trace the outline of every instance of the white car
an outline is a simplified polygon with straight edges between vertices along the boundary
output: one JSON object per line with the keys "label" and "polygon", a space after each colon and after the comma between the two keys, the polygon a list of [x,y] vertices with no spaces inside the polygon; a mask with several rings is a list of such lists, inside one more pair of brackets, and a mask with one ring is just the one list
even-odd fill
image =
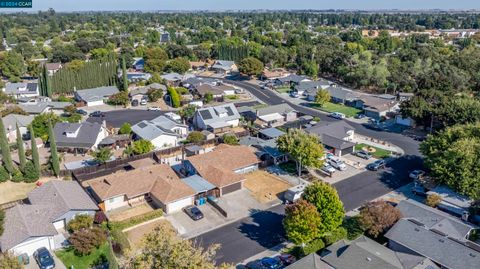
{"label": "white car", "polygon": [[334,168],[341,171],[345,171],[347,168],[345,164],[342,160],[335,158],[329,159],[329,164]]}
{"label": "white car", "polygon": [[147,105],[147,100],[146,99],[142,99],[140,103],[140,105]]}
{"label": "white car", "polygon": [[152,107],[148,107],[148,110],[151,111],[159,111],[162,109],[159,107],[154,106]]}
{"label": "white car", "polygon": [[325,163],[323,167],[322,166],[321,170],[329,174],[333,174],[336,170],[335,168],[330,165],[326,163]]}
{"label": "white car", "polygon": [[345,114],[337,112],[334,112],[329,115],[329,116],[336,119],[344,119],[346,118]]}

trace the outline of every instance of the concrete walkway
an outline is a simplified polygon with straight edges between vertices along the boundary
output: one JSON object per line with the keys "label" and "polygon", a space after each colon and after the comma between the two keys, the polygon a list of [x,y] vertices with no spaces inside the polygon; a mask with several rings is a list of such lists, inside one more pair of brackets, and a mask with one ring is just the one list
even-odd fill
{"label": "concrete walkway", "polygon": [[396,153],[400,155],[403,155],[404,153],[403,149],[399,147],[388,142],[382,141],[375,139],[363,136],[356,134],[353,140],[353,142],[355,142],[361,144],[361,143],[376,147],[390,151]]}

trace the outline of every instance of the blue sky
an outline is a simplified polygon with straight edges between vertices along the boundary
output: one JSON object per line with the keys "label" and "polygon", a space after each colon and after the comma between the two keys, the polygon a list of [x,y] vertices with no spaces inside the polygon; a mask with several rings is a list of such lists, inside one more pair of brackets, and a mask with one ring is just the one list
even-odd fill
{"label": "blue sky", "polygon": [[237,1],[227,0],[33,0],[33,10],[44,10],[51,7],[59,11],[111,10],[205,10],[248,9],[395,9],[480,9],[480,0],[459,0],[455,1],[449,0],[334,0],[241,0]]}

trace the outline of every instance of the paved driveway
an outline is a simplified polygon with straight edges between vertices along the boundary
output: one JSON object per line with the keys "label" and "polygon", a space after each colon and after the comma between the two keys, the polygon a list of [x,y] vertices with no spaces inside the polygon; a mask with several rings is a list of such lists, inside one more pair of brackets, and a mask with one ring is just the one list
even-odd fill
{"label": "paved driveway", "polygon": [[[55,263],[55,269],[66,269],[66,267],[54,253],[53,254],[51,250],[50,252],[53,256]],[[39,269],[39,267],[36,261],[33,256],[31,257],[30,258],[30,263],[24,267],[26,268],[24,269]]]}

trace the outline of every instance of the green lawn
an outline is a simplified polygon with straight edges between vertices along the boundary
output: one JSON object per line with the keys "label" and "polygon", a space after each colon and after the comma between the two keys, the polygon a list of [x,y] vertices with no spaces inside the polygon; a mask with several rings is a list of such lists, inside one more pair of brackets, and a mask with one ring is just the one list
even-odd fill
{"label": "green lawn", "polygon": [[327,112],[337,112],[345,114],[348,117],[353,117],[358,114],[361,113],[361,110],[353,107],[347,106],[341,104],[337,104],[329,102],[328,102],[323,105],[324,106],[320,106],[317,104],[312,104],[311,107],[320,110]]}
{"label": "green lawn", "polygon": [[280,93],[287,93],[291,91],[291,90],[290,86],[283,86],[275,88],[276,91]]}
{"label": "green lawn", "polygon": [[109,253],[109,247],[108,242],[96,249],[89,255],[83,256],[79,256],[75,255],[74,250],[70,248],[58,251],[54,254],[62,261],[67,268],[69,268],[73,265],[75,269],[86,269],[91,268],[92,264],[99,260],[101,256],[108,257]]}
{"label": "green lawn", "polygon": [[387,150],[372,146],[365,144],[361,143],[363,144],[358,144],[355,146],[355,150],[358,151],[365,147],[370,147],[375,149],[376,151],[372,153],[372,156],[380,159],[389,157],[391,152]]}

